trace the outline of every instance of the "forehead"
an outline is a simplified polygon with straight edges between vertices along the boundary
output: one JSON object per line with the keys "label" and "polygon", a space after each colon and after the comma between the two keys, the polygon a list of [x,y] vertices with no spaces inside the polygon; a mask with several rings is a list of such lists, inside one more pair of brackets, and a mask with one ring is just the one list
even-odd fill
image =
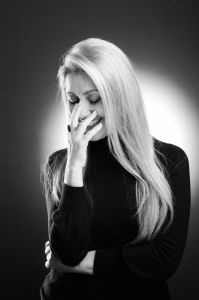
{"label": "forehead", "polygon": [[80,93],[90,89],[96,89],[96,87],[94,83],[90,77],[88,75],[79,73],[78,74],[72,73],[70,73],[66,75],[65,82],[64,81],[65,91],[67,92]]}

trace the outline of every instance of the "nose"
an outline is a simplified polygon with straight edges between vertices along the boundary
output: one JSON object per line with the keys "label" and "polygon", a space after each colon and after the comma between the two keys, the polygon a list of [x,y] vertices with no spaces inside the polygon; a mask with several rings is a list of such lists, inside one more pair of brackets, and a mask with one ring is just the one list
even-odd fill
{"label": "nose", "polygon": [[80,112],[79,119],[83,121],[94,111],[94,109],[91,104],[87,101],[83,101],[82,103],[81,101],[80,107],[81,105],[80,110]]}

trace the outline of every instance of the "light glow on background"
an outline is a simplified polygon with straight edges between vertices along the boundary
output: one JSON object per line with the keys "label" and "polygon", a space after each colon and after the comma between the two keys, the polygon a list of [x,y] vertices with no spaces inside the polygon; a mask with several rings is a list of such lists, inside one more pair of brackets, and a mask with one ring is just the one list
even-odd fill
{"label": "light glow on background", "polygon": [[[192,199],[197,193],[197,185],[199,176],[198,165],[197,163],[198,159],[197,151],[198,147],[198,137],[197,130],[199,123],[197,116],[197,111],[196,107],[197,99],[191,99],[184,89],[176,84],[165,75],[159,72],[144,68],[138,70],[137,75],[145,106],[150,129],[153,136],[165,142],[174,144],[182,148],[186,153],[189,159],[190,168]],[[46,118],[43,122],[43,127],[41,130],[41,163],[43,163],[48,155],[53,152],[60,149],[66,148],[67,144],[67,133],[65,112],[61,100],[55,99],[57,100],[52,101],[46,114]]]}
{"label": "light glow on background", "polygon": [[165,74],[161,74],[160,72],[154,71],[145,68],[138,71],[137,76],[144,102],[148,119],[150,130],[153,136],[165,142],[177,145],[185,151],[189,159],[191,183],[191,188],[192,196],[197,195],[199,173],[198,169],[198,134],[197,129],[199,127],[197,99],[192,99],[186,92],[186,88],[179,86]]}
{"label": "light glow on background", "polygon": [[66,148],[67,144],[67,127],[65,114],[64,107],[60,99],[59,101],[56,97],[56,100],[48,101],[52,104],[50,106],[49,104],[49,109],[46,114],[46,119],[43,120],[43,125],[41,131],[41,156],[40,154],[41,162],[43,163],[48,155],[55,151],[59,150],[60,149]]}

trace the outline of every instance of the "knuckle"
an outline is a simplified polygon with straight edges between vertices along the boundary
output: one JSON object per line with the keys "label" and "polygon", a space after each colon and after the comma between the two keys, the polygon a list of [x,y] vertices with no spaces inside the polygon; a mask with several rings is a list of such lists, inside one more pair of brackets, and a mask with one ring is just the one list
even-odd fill
{"label": "knuckle", "polygon": [[51,252],[47,254],[47,260],[50,260],[51,258]]}
{"label": "knuckle", "polygon": [[45,246],[45,249],[50,249],[50,245],[49,244]]}

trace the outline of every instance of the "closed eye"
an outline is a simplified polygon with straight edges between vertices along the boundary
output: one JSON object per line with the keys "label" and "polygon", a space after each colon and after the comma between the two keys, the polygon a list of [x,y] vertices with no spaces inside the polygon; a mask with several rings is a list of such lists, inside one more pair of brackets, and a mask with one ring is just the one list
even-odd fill
{"label": "closed eye", "polygon": [[[67,97],[68,100],[71,105],[76,105],[74,104],[79,103],[79,98],[78,97],[74,97],[76,100],[75,101],[73,100],[69,97]],[[90,101],[90,100],[88,101],[92,104],[95,104],[101,100],[101,97],[100,97],[95,101]]]}

